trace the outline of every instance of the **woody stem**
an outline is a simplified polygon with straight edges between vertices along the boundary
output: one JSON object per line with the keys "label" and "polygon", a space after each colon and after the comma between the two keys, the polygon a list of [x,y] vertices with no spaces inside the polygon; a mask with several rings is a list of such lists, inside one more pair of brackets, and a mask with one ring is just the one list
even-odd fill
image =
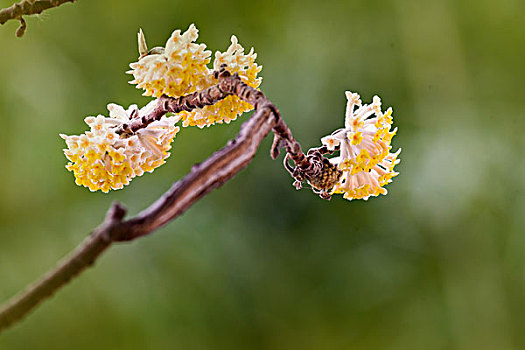
{"label": "woody stem", "polygon": [[225,68],[217,72],[218,84],[204,91],[176,99],[168,97],[161,98],[157,107],[150,114],[139,120],[134,120],[118,132],[133,132],[158,119],[168,112],[177,112],[183,110],[190,110],[215,103],[230,95],[235,95],[254,106],[256,113],[242,125],[239,134],[223,148],[216,152],[203,162],[194,166],[186,176],[173,184],[171,188],[152,204],[136,216],[125,220],[126,209],[117,203],[110,208],[103,223],[96,229],[69,255],[41,278],[0,306],[0,332],[19,321],[33,309],[97,261],[98,257],[115,242],[130,241],[149,234],[178,217],[194,203],[212,190],[221,186],[250,163],[264,137],[273,130],[279,140],[272,149],[272,156],[276,156],[280,147],[285,147],[287,151],[296,162],[308,167],[307,160],[299,145],[282,119],[277,108],[267,99],[263,93],[243,83],[237,74],[232,75]]}

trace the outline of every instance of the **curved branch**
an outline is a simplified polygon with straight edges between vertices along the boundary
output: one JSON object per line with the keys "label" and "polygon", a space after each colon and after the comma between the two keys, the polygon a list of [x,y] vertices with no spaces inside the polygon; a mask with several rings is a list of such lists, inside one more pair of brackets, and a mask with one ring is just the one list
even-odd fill
{"label": "curved branch", "polygon": [[[294,160],[307,159],[274,105],[259,91],[243,83],[237,74],[232,75],[223,68],[217,75],[220,83],[204,91],[176,99],[167,97],[160,98],[158,105],[149,116],[136,122],[148,123],[160,117],[166,113],[192,109],[204,105],[214,103],[233,93],[256,108],[254,115],[242,125],[239,134],[222,149],[216,152],[205,161],[194,166],[184,178],[174,183],[170,189],[146,209],[134,217],[123,221],[126,211],[121,205],[115,204],[110,208],[103,223],[72,253],[36,283],[31,285],[24,291],[15,296],[0,308],[0,332],[21,319],[31,310],[95,262],[100,255],[115,242],[132,240],[150,233],[179,216],[195,202],[230,179],[247,165],[252,159],[263,138],[272,130],[281,141],[279,145],[294,153],[290,155]],[[119,132],[131,131],[132,123]]]}
{"label": "curved branch", "polygon": [[0,10],[0,24],[3,24],[10,20],[19,20],[21,23],[20,27],[17,29],[16,36],[20,37],[24,34],[26,27],[26,23],[22,16],[28,15],[39,14],[48,9],[56,7],[68,2],[73,2],[76,0],[23,0],[17,3],[16,3],[9,7]]}

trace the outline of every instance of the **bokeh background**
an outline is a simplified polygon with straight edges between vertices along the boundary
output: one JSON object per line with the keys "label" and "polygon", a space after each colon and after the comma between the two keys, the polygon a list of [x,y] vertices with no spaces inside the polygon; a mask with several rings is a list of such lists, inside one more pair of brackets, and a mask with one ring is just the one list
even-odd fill
{"label": "bokeh background", "polygon": [[[113,247],[88,271],[0,337],[0,349],[499,349],[525,349],[525,135],[525,45],[525,3],[519,0],[489,1],[372,0],[348,1],[181,1],[81,0],[28,19],[28,31],[22,39],[15,38],[16,21],[0,27],[0,296],[3,301],[54,265],[100,223],[111,201],[122,201],[133,215],[148,205],[191,168],[235,136],[242,121],[207,129],[185,128],[175,139],[171,159],[155,172],[136,179],[125,189],[106,195],[75,186],[72,174],[66,171],[59,133],[77,134],[84,131],[83,117],[103,113],[109,101],[125,105],[149,102],[128,82],[127,65],[137,58],[136,31],[143,27],[150,47],[163,44],[173,30],[196,22],[202,41],[212,50],[225,50],[233,33],[245,47],[254,46],[264,68],[262,89],[277,106],[304,148],[318,146],[320,138],[343,125],[346,89],[359,92],[366,103],[378,93],[386,106],[393,106],[398,135],[393,140],[394,149],[402,146],[400,174],[388,187],[389,195],[351,203],[339,197],[327,203],[306,190],[296,191],[280,162],[269,159],[270,138],[266,139],[252,163],[235,178],[194,205],[185,215],[145,239]],[[2,8],[13,2],[1,0]]]}

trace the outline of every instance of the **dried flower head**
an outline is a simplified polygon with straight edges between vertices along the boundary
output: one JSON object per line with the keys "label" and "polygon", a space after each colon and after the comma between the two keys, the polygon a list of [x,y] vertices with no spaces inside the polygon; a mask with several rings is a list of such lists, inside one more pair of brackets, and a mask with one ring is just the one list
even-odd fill
{"label": "dried flower head", "polygon": [[175,30],[166,43],[165,48],[154,48],[148,52],[144,35],[140,29],[138,37],[140,57],[138,61],[130,64],[131,70],[126,73],[134,75],[134,80],[130,81],[131,84],[136,84],[138,88],[145,90],[143,95],[159,97],[164,94],[173,97],[179,97],[202,89],[201,84],[210,73],[207,65],[210,61],[211,51],[206,50],[206,45],[194,43],[198,37],[198,31],[194,24],[191,24],[186,32],[181,35],[181,30]]}
{"label": "dried flower head", "polygon": [[165,159],[170,155],[169,150],[179,127],[174,126],[179,119],[175,117],[164,117],[160,120],[152,123],[132,135],[115,133],[116,128],[130,121],[133,117],[139,118],[150,113],[157,101],[153,101],[139,110],[135,104],[126,109],[116,104],[108,104],[109,117],[101,115],[94,117],[85,118],[86,124],[90,127],[90,131],[78,136],[59,135],[66,141],[67,147],[64,152],[69,161],[65,168],[74,173],[77,185],[87,187],[92,191],[101,190],[106,193],[111,189],[121,189],[135,177],[140,176],[145,172],[151,172],[159,166],[165,163]]}
{"label": "dried flower head", "polygon": [[378,96],[374,96],[372,105],[362,105],[360,95],[347,91],[346,96],[348,100],[346,109],[345,128],[336,131],[330,135],[322,138],[322,142],[330,151],[339,148],[340,155],[329,160],[343,172],[341,179],[333,188],[332,193],[342,193],[345,199],[367,199],[371,196],[388,193],[384,186],[392,181],[391,179],[399,174],[392,169],[401,161],[397,157],[401,151],[401,149],[394,153],[390,153],[392,137],[396,134],[397,128],[391,130],[393,120],[392,115],[392,108],[388,108],[386,112],[381,112],[381,101]]}
{"label": "dried flower head", "polygon": [[[231,44],[226,52],[216,52],[213,66],[215,70],[219,70],[224,64],[231,73],[238,73],[243,82],[254,88],[258,88],[262,80],[257,74],[262,70],[262,66],[257,65],[255,62],[257,55],[252,47],[248,54],[244,54],[244,49],[238,42],[238,40],[234,34],[231,38]],[[216,104],[188,112],[182,112],[181,115],[183,122],[183,126],[195,125],[200,127],[209,126],[215,123],[229,123],[243,113],[253,110],[253,106],[250,104],[241,100],[238,96],[231,95]],[[203,84],[206,88],[218,83],[211,73]]]}

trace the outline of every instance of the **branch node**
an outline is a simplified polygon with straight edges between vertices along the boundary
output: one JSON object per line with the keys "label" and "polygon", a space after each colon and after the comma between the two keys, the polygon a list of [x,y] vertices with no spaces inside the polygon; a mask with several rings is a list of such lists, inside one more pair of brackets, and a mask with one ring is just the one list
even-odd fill
{"label": "branch node", "polygon": [[125,229],[123,223],[123,219],[127,213],[127,209],[123,205],[118,202],[114,202],[108,210],[106,214],[105,218],[101,225],[91,234],[94,236],[99,235],[105,241],[108,243],[121,240],[123,238],[121,236],[125,234]]}
{"label": "branch node", "polygon": [[[336,165],[332,164],[323,154],[330,151],[323,147],[319,148],[313,148],[308,151],[304,161],[300,162],[289,153],[286,156],[283,163],[285,168],[295,180],[294,185],[296,189],[302,188],[302,184],[305,180],[311,186],[314,193],[318,194],[320,198],[327,200],[331,200],[331,194],[333,189],[339,181],[342,175],[342,171],[338,169]],[[289,162],[290,159],[296,163],[294,168]]]}
{"label": "branch node", "polygon": [[280,149],[285,148],[287,143],[282,137],[277,134],[274,134],[273,144],[272,145],[270,153],[271,157],[271,158],[275,160],[279,155],[280,153]]}

